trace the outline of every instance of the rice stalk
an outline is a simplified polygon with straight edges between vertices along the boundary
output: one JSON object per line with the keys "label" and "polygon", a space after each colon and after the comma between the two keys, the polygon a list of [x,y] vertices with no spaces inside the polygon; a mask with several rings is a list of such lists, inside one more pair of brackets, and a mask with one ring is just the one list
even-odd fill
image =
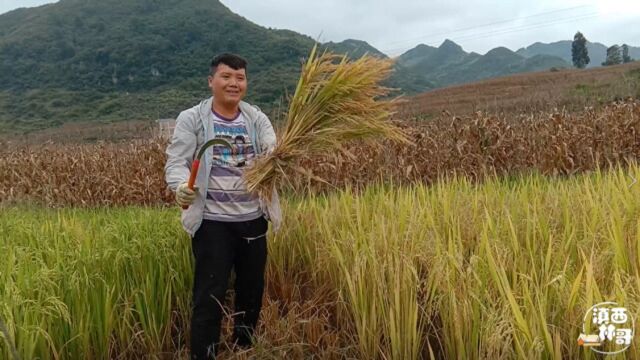
{"label": "rice stalk", "polygon": [[297,165],[298,161],[317,155],[340,152],[345,144],[354,140],[367,140],[371,143],[375,143],[372,139],[384,137],[397,142],[409,143],[406,135],[389,120],[399,99],[387,99],[390,89],[379,84],[392,72],[392,61],[366,55],[357,60],[351,61],[345,56],[336,55],[326,52],[317,56],[317,45],[312,50],[307,62],[303,65],[302,72],[290,104],[285,125],[274,149],[265,156],[257,160],[245,173],[248,190],[257,193],[265,199],[271,199],[273,187],[297,173],[313,178],[311,172]]}

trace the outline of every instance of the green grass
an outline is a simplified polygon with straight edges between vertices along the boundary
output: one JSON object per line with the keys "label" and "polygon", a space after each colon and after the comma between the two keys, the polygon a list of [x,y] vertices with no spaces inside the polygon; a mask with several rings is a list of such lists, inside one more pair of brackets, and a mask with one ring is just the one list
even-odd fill
{"label": "green grass", "polygon": [[[80,210],[4,209],[0,221],[2,259],[0,263],[0,278],[4,286],[0,288],[0,314],[6,323],[22,358],[102,358],[110,353],[124,351],[128,346],[154,353],[162,352],[171,343],[170,334],[172,320],[183,321],[188,314],[188,295],[191,284],[190,253],[187,236],[181,232],[175,211],[131,208],[114,210]],[[7,351],[3,343],[1,354]]]}
{"label": "green grass", "polygon": [[[294,286],[319,290],[306,292],[333,304],[330,322],[338,332],[345,356],[372,359],[460,358],[465,359],[535,358],[597,358],[576,344],[586,309],[601,301],[616,301],[626,306],[637,320],[640,315],[640,183],[631,186],[632,178],[640,178],[640,167],[633,167],[560,179],[533,176],[474,184],[464,179],[452,179],[429,187],[418,185],[410,187],[373,186],[358,194],[348,190],[326,196],[290,197],[285,201],[283,231],[270,239],[268,279],[269,295],[288,293],[284,289]],[[132,208],[95,210],[4,208],[0,217],[0,315],[6,322],[11,338],[0,342],[0,357],[10,357],[9,342],[14,343],[23,358],[104,358],[118,354],[131,359],[146,353],[154,357],[180,352],[176,348],[186,341],[184,324],[188,322],[191,257],[188,237],[180,229],[177,209]],[[275,339],[284,337],[276,323],[263,323],[255,356],[276,359]],[[621,358],[638,358],[638,337]],[[303,311],[295,322],[309,321]],[[312,346],[294,343],[289,348]],[[281,294],[282,304],[290,300]]]}

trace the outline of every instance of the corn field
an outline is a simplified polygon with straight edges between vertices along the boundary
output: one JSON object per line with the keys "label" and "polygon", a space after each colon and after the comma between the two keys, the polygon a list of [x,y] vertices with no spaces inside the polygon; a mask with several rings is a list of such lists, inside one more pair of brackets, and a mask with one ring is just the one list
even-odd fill
{"label": "corn field", "polygon": [[45,144],[40,147],[25,147],[0,154],[0,196],[4,202],[31,202],[53,206],[108,206],[137,204],[148,205],[172,201],[171,192],[166,188],[163,171],[166,145],[164,141],[158,138],[147,141],[134,141],[124,144],[115,143],[97,144]]}
{"label": "corn field", "polygon": [[[629,99],[596,110],[589,108],[577,114],[563,111],[525,115],[489,115],[477,113],[467,117],[454,117],[443,114],[440,118],[426,121],[412,120],[398,121],[413,141],[412,146],[388,143],[381,147],[372,147],[357,143],[345,147],[345,151],[317,158],[303,159],[299,165],[328,182],[310,181],[300,174],[281,187],[298,192],[323,191],[350,186],[359,189],[374,181],[415,182],[429,183],[456,174],[479,180],[488,175],[508,176],[521,173],[537,172],[548,175],[570,175],[622,163],[640,157],[640,101]],[[101,206],[172,203],[172,197],[164,182],[165,140],[156,138],[149,140],[138,140],[126,143],[82,144],[46,144],[7,150],[0,153],[0,199],[6,203],[30,201],[51,206]]]}

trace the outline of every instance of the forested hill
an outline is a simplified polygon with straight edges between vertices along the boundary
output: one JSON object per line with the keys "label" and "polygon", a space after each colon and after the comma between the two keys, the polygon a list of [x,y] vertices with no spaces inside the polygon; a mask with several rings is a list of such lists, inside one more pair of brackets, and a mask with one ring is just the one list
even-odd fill
{"label": "forested hill", "polygon": [[[263,28],[232,12],[217,0],[62,0],[56,3],[35,8],[19,9],[0,16],[0,130],[27,130],[60,124],[67,121],[104,120],[174,117],[181,109],[191,105],[207,94],[206,77],[210,60],[214,54],[227,51],[237,53],[249,59],[249,83],[248,99],[267,109],[275,107],[284,94],[293,90],[299,74],[301,59],[307,56],[314,43],[313,38],[290,31]],[[429,84],[399,70],[389,84],[415,92],[427,90]],[[347,41],[339,44],[326,44],[330,48],[361,53],[361,44]]]}

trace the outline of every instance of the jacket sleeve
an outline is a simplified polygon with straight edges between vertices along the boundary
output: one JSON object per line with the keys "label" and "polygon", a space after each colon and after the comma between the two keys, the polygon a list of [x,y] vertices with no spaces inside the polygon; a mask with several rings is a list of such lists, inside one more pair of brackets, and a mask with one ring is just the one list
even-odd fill
{"label": "jacket sleeve", "polygon": [[260,143],[261,147],[260,152],[262,153],[271,151],[275,148],[276,144],[276,135],[273,127],[269,119],[264,113],[260,113],[261,119],[259,122],[259,132],[261,139]]}
{"label": "jacket sleeve", "polygon": [[179,184],[188,181],[190,173],[190,169],[194,156],[197,145],[197,130],[193,116],[184,110],[177,118],[175,128],[169,144],[166,150],[167,160],[165,166],[165,180],[171,190],[175,191]]}

